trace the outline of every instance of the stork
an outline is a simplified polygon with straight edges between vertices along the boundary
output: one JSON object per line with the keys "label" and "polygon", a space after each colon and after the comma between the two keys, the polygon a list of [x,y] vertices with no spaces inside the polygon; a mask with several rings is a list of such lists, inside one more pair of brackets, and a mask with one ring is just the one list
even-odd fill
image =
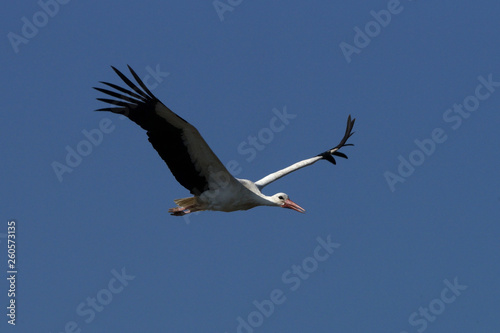
{"label": "stork", "polygon": [[338,151],[341,147],[353,145],[345,143],[353,133],[352,129],[355,121],[349,114],[345,135],[338,145],[315,156],[298,162],[285,168],[270,174],[255,182],[248,180],[233,177],[205,141],[196,128],[172,111],[153,95],[132,68],[127,66],[137,84],[134,83],[116,68],[111,66],[115,72],[131,90],[122,87],[108,82],[99,82],[115,90],[115,91],[97,87],[93,88],[116,99],[97,98],[97,100],[113,105],[95,111],[107,111],[125,116],[145,130],[151,144],[165,162],[178,182],[188,190],[194,197],[173,200],[177,206],[168,210],[171,215],[180,216],[193,212],[206,210],[230,212],[240,210],[246,210],[259,206],[272,206],[292,209],[298,212],[305,213],[304,209],[292,201],[287,194],[281,192],[270,196],[264,195],[261,191],[264,187],[290,173],[324,159],[336,165],[335,156],[348,159],[345,154]]}

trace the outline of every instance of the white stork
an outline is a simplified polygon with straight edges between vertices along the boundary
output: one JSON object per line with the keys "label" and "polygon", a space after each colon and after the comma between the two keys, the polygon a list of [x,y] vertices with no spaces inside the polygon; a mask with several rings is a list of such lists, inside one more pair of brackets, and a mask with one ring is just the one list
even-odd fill
{"label": "white stork", "polygon": [[168,210],[172,215],[181,216],[191,212],[207,210],[230,212],[240,210],[246,210],[259,206],[273,206],[292,209],[304,213],[304,209],[289,199],[288,195],[284,193],[278,193],[271,196],[264,195],[261,191],[265,186],[290,173],[324,159],[336,165],[335,156],[347,158],[345,154],[338,151],[342,147],[352,145],[345,142],[353,134],[352,130],[355,120],[348,117],[345,135],[338,145],[314,157],[303,160],[283,169],[268,175],[254,183],[245,179],[237,179],[231,175],[200,134],[197,129],[172,111],[154,96],[134,71],[128,66],[130,71],[140,88],[119,71],[112,66],[116,73],[132,91],[111,83],[101,82],[117,91],[113,91],[95,87],[93,88],[117,99],[98,98],[98,100],[117,106],[102,108],[95,111],[108,111],[125,116],[147,131],[148,139],[160,156],[165,162],[178,182],[192,193],[193,197],[173,200],[178,206]]}

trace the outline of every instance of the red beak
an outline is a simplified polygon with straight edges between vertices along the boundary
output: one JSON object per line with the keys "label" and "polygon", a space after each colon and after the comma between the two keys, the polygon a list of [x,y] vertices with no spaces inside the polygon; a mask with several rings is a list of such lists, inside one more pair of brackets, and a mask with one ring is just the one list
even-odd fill
{"label": "red beak", "polygon": [[289,199],[287,199],[281,207],[283,208],[287,208],[292,209],[301,213],[305,213],[305,209],[304,209]]}

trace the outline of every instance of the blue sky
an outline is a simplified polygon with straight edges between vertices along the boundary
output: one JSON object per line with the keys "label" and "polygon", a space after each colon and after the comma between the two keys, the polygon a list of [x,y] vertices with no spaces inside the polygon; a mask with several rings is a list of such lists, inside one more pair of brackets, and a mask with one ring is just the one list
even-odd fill
{"label": "blue sky", "polygon": [[[266,2],[227,0],[213,1],[60,2],[13,2],[3,10],[2,76],[3,97],[0,250],[2,276],[7,276],[7,222],[16,221],[16,328],[7,323],[8,280],[0,281],[1,332],[494,332],[499,326],[500,199],[499,156],[500,95],[499,32],[500,3],[490,0],[469,2],[408,0],[329,2],[280,1]],[[168,215],[174,199],[188,196],[189,192],[177,183],[138,126],[113,114],[92,112],[104,105],[94,99],[100,94],[92,89],[100,81],[122,84],[109,65],[125,71],[128,63],[145,79],[157,97],[196,127],[224,163],[236,163],[239,177],[254,180],[336,145],[343,135],[348,114],[356,118],[353,146],[342,150],[350,157],[334,166],[324,161],[285,177],[264,190],[269,195],[284,191],[308,213],[266,207],[234,213],[206,212],[185,219]],[[290,118],[268,138],[273,118],[286,111]],[[260,136],[260,147],[254,154],[241,152],[250,138]],[[86,156],[67,157],[69,151],[79,151]],[[59,177],[53,165],[67,166]]]}

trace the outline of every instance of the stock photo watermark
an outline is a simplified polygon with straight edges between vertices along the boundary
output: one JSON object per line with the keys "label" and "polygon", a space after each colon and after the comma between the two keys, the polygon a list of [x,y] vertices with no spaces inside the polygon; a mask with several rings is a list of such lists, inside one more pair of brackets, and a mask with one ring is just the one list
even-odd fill
{"label": "stock photo watermark", "polygon": [[318,268],[321,262],[328,260],[335,250],[339,248],[341,244],[332,242],[330,234],[325,239],[318,236],[316,239],[317,244],[313,251],[312,255],[303,259],[300,264],[294,264],[288,269],[283,272],[281,276],[281,281],[284,287],[280,288],[276,288],[271,291],[268,298],[261,301],[255,300],[252,303],[254,310],[243,316],[238,316],[236,319],[237,324],[236,329],[236,333],[252,333],[264,324],[265,320],[271,317],[276,310],[278,306],[284,304],[287,300],[287,292],[293,292],[299,289],[303,281],[307,280]]}
{"label": "stock photo watermark", "polygon": [[[120,272],[114,269],[110,270],[112,276],[109,280],[106,287],[100,290],[94,295],[88,297],[77,305],[75,311],[76,315],[82,319],[84,323],[89,324],[93,322],[99,312],[100,313],[113,301],[114,297],[122,292],[128,286],[130,281],[134,280],[135,276],[126,274],[125,268],[122,268]],[[75,320],[67,321],[62,332],[80,333],[83,331],[81,323]]]}
{"label": "stock photo watermark", "polygon": [[[95,148],[102,144],[106,135],[112,133],[116,128],[116,126],[110,118],[105,117],[101,119],[96,127],[90,130],[84,129],[80,132],[84,138],[73,146],[68,145],[65,147],[66,155],[62,162],[55,160],[50,164],[59,182],[64,180],[63,175],[72,173],[82,162],[84,158],[88,156],[93,152]],[[148,89],[153,90],[170,75],[170,73],[161,71],[158,63],[155,68],[149,66],[145,67],[148,74],[143,77],[143,81],[148,88]],[[123,115],[118,118],[122,120],[127,118]]]}
{"label": "stock photo watermark", "polygon": [[[351,63],[354,54],[359,55],[363,49],[364,49],[370,44],[372,40],[380,35],[383,30],[388,27],[395,15],[396,16],[403,12],[404,7],[400,0],[389,0],[386,5],[386,9],[382,9],[377,11],[373,10],[370,11],[371,20],[364,24],[363,29],[356,25],[353,29],[354,33],[352,44],[342,41],[339,46],[345,59],[348,64]],[[410,2],[413,0],[405,0]]]}
{"label": "stock photo watermark", "polygon": [[[422,139],[415,139],[414,141],[416,148],[404,156],[400,154],[397,158],[399,163],[396,169],[397,172],[386,171],[383,175],[391,192],[396,192],[396,184],[403,183],[415,172],[416,168],[422,165],[437,149],[438,145],[445,142],[448,138],[445,129],[438,127],[431,131],[429,137]],[[460,128],[464,120],[469,118],[475,112],[479,109],[481,102],[487,101],[500,85],[500,81],[493,81],[493,74],[489,73],[486,77],[481,75],[477,77],[479,84],[477,84],[472,94],[465,97],[461,103],[454,103],[453,106],[445,110],[442,115],[443,121],[455,131]]]}
{"label": "stock photo watermark", "polygon": [[40,29],[44,28],[49,22],[53,18],[59,13],[62,5],[68,4],[71,0],[40,0],[36,2],[40,9],[28,17],[24,16],[20,19],[22,24],[19,33],[9,32],[7,36],[13,50],[16,54],[20,52],[21,43],[25,45],[39,34]]}
{"label": "stock photo watermark", "polygon": [[253,161],[259,151],[263,151],[274,139],[276,133],[282,132],[286,126],[290,124],[290,120],[295,119],[298,115],[288,113],[286,105],[284,105],[281,111],[274,107],[272,111],[274,115],[269,122],[269,126],[263,128],[255,135],[249,135],[246,140],[242,141],[237,147],[238,153],[243,156],[248,155],[245,159],[248,162]]}
{"label": "stock photo watermark", "polygon": [[[463,285],[458,282],[458,277],[455,277],[452,283],[447,278],[443,282],[445,286],[441,291],[439,297],[436,298],[430,301],[427,307],[419,307],[418,311],[413,312],[409,315],[408,322],[412,327],[415,327],[418,333],[424,332],[427,328],[429,324],[435,322],[438,316],[444,312],[448,305],[453,304],[465,289],[469,288],[465,285]],[[407,331],[402,331],[399,333],[410,333]]]}
{"label": "stock photo watermark", "polygon": [[224,20],[224,13],[229,12],[233,12],[235,8],[239,6],[243,1],[244,0],[216,0],[212,2],[212,4],[221,22],[225,21]]}
{"label": "stock photo watermark", "polygon": [[8,324],[15,326],[16,324],[16,311],[17,313],[16,302],[17,274],[16,253],[17,249],[16,236],[16,221],[10,219],[7,223],[7,234],[0,234],[0,238],[5,238],[7,243],[7,272],[8,289],[7,294],[9,301],[8,300],[7,312]]}
{"label": "stock photo watermark", "polygon": [[[290,123],[290,121],[296,118],[297,114],[289,113],[286,105],[280,110],[274,107],[272,110],[273,115],[269,120],[267,125],[259,130],[256,135],[248,135],[247,138],[240,142],[236,147],[237,153],[241,156],[245,157],[245,161],[249,163],[255,160],[259,152],[264,150],[274,139],[277,133],[282,132]],[[243,172],[243,168],[242,163],[235,159],[233,159],[224,164],[228,171],[235,177]],[[201,211],[197,211],[183,216],[184,221],[186,224],[190,224],[190,218],[201,213]]]}

